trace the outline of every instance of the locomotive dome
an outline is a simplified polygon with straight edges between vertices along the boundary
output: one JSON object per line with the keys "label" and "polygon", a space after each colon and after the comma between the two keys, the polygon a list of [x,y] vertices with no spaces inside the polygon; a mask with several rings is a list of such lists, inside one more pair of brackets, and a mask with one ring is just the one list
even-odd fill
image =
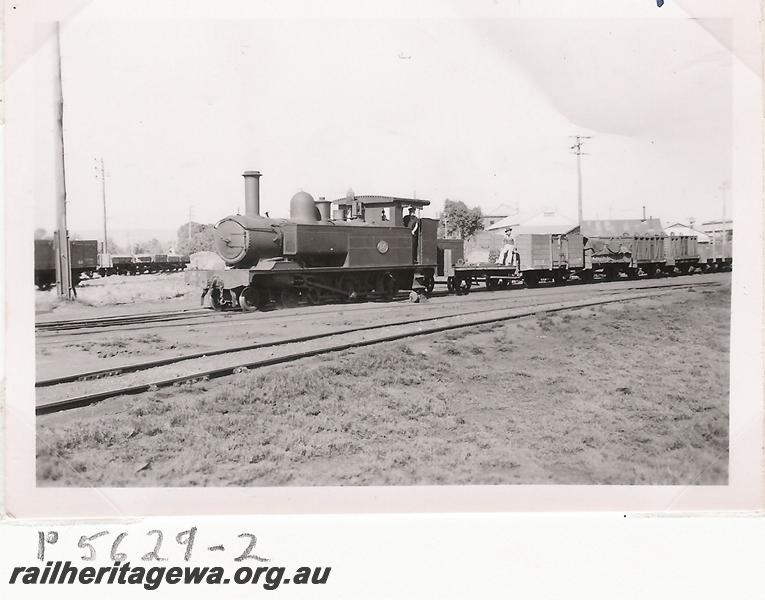
{"label": "locomotive dome", "polygon": [[314,199],[309,193],[303,191],[299,191],[290,199],[290,219],[295,222],[300,223],[313,223],[321,220],[321,215]]}

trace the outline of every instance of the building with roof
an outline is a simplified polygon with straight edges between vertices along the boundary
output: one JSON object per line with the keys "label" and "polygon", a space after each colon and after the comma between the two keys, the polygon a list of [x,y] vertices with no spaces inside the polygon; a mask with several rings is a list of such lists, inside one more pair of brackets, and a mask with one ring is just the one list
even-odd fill
{"label": "building with roof", "polygon": [[509,227],[514,227],[520,225],[520,219],[518,215],[511,215],[503,218],[495,222],[488,226],[485,225],[484,228],[487,231],[503,231]]}
{"label": "building with roof", "polygon": [[513,234],[542,234],[565,235],[571,233],[578,233],[579,229],[579,225],[577,221],[556,211],[545,211],[521,222],[513,228]]}
{"label": "building with roof", "polygon": [[506,204],[501,204],[488,211],[486,214],[482,214],[481,220],[484,230],[491,230],[495,224],[508,218],[518,218],[519,212],[518,206],[512,207]]}
{"label": "building with roof", "polygon": [[730,218],[725,220],[718,220],[705,222],[700,225],[699,230],[705,233],[708,233],[724,231],[733,231],[733,222]]}
{"label": "building with roof", "polygon": [[597,220],[583,220],[581,226],[581,232],[584,237],[620,237],[625,235],[648,234],[658,234],[663,233],[663,229],[660,218],[649,218],[647,219],[619,219]]}
{"label": "building with roof", "polygon": [[467,261],[475,263],[490,262],[497,256],[504,242],[504,233],[508,228],[512,228],[513,235],[520,234],[542,234],[563,235],[579,232],[579,226],[576,220],[555,211],[544,211],[529,218],[521,219],[514,215],[509,216],[488,227],[486,231],[479,232],[465,243],[465,256]]}
{"label": "building with roof", "polygon": [[664,233],[668,235],[687,236],[696,236],[698,242],[706,243],[711,240],[710,236],[689,226],[678,222],[669,226],[664,229]]}

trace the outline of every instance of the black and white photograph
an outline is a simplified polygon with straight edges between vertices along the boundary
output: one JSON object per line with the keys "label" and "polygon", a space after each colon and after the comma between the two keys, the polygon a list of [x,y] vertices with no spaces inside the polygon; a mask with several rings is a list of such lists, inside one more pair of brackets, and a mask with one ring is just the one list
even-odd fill
{"label": "black and white photograph", "polygon": [[[25,218],[15,235],[29,250],[22,280],[28,340],[17,351],[30,363],[24,435],[35,448],[27,484],[53,498],[79,488],[120,488],[333,489],[428,490],[427,494],[547,486],[565,500],[565,487],[642,488],[723,490],[742,479],[731,465],[736,435],[755,444],[761,435],[761,387],[749,377],[758,370],[761,317],[761,122],[757,121],[759,73],[737,49],[733,17],[688,15],[679,2],[644,0],[615,11],[614,3],[592,2],[583,13],[455,2],[433,3],[434,10],[289,12],[255,2],[249,14],[110,16],[114,2],[87,2],[65,17],[40,24],[23,61],[7,65],[24,95],[9,87],[8,117],[26,132],[23,168],[7,175],[23,181]],[[758,434],[731,415],[738,401],[759,418]],[[7,296],[18,294],[9,274]]]}

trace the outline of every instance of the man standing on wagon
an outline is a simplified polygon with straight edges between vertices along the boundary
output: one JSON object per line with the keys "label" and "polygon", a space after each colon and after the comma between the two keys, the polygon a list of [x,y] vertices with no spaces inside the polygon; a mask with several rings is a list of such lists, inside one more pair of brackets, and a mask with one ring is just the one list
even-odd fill
{"label": "man standing on wagon", "polygon": [[515,243],[512,233],[512,227],[505,230],[504,244],[497,259],[496,264],[500,265],[517,266]]}

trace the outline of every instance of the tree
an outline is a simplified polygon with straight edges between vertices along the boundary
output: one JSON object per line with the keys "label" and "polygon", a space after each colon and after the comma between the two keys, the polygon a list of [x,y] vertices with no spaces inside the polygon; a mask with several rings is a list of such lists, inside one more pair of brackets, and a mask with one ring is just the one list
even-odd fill
{"label": "tree", "polygon": [[124,247],[118,244],[111,239],[108,239],[107,250],[109,254],[120,255],[130,254],[130,252]]}
{"label": "tree", "polygon": [[[203,224],[192,222],[183,225],[178,229],[176,249],[177,254],[188,255],[202,251],[215,251],[214,232],[214,227],[210,224]],[[189,229],[191,230],[189,236]]]}
{"label": "tree", "polygon": [[152,238],[151,240],[134,244],[134,254],[162,254],[165,252],[162,244],[156,238]]}
{"label": "tree", "polygon": [[477,231],[483,230],[482,215],[480,207],[475,207],[470,209],[461,201],[453,201],[446,198],[439,224],[439,237],[457,237],[461,239],[468,239],[474,235]]}

